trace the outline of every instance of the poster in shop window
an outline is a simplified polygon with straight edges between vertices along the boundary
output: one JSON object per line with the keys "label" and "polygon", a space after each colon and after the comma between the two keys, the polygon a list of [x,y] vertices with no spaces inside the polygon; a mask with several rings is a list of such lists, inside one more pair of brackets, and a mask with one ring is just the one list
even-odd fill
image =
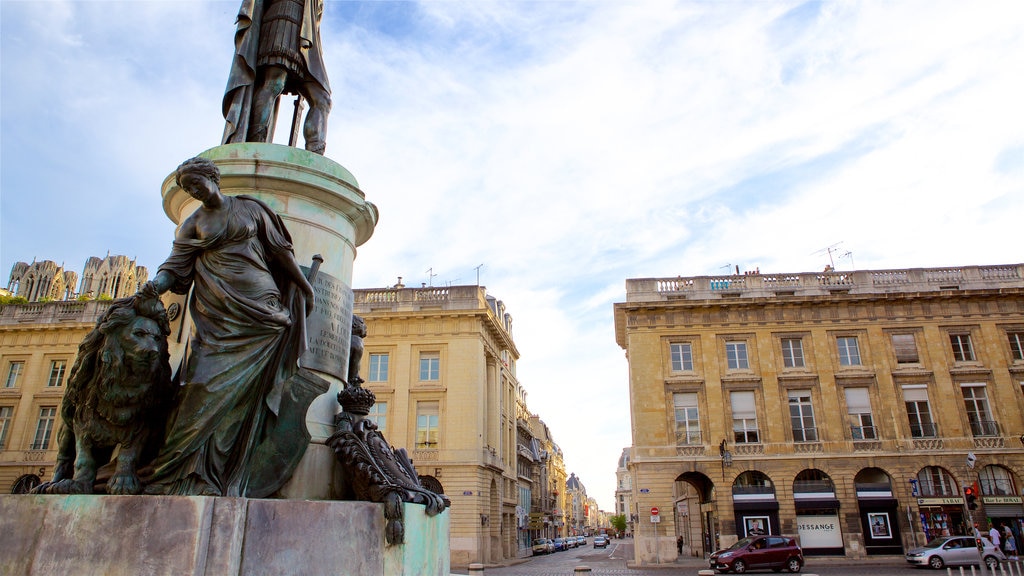
{"label": "poster in shop window", "polygon": [[765,535],[770,533],[769,528],[769,518],[766,516],[749,516],[745,518],[745,536],[750,536]]}
{"label": "poster in shop window", "polygon": [[891,532],[888,513],[883,512],[877,513],[867,513],[868,522],[870,527],[871,537],[875,539],[888,539],[892,537]]}

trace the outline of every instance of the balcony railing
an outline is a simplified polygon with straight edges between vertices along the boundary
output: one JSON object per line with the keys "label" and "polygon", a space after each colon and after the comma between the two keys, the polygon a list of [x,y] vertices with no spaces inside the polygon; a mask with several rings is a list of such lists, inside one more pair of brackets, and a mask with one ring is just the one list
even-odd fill
{"label": "balcony railing", "polygon": [[856,441],[863,440],[873,440],[877,439],[877,434],[874,426],[851,426],[851,431],[852,439]]}
{"label": "balcony railing", "polygon": [[938,431],[935,423],[923,423],[919,424],[910,424],[911,437],[916,438],[933,438],[938,436]]}
{"label": "balcony railing", "polygon": [[976,437],[982,436],[983,437],[998,436],[999,434],[998,425],[996,421],[988,420],[977,420],[970,423],[972,435]]}

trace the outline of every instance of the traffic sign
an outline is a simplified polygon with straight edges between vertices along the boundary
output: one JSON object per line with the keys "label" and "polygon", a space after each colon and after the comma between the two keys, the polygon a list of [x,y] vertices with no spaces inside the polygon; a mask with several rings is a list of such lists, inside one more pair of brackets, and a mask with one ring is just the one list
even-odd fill
{"label": "traffic sign", "polygon": [[652,507],[650,512],[652,516],[658,516],[660,512],[658,507]]}

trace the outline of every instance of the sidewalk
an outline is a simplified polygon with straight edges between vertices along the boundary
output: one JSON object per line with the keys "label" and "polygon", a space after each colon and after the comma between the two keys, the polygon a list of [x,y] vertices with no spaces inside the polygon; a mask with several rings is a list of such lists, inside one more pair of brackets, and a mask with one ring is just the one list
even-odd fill
{"label": "sidewalk", "polygon": [[[892,566],[894,562],[898,564],[906,560],[903,555],[880,555],[855,558],[843,556],[815,556],[805,557],[805,564],[822,565],[857,565],[861,566],[882,565]],[[674,569],[682,567],[700,569],[710,568],[708,559],[703,557],[680,557],[673,562],[658,564],[639,564],[632,560],[627,560],[626,565],[628,569],[654,569],[665,568]]]}

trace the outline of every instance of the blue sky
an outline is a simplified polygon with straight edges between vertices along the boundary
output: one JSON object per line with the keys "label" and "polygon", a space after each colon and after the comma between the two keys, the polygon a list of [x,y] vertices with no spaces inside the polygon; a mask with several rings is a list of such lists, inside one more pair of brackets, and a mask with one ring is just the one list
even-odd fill
{"label": "blue sky", "polygon": [[[326,154],[352,171],[382,216],[374,235],[358,252],[353,282],[358,289],[404,283],[473,284],[480,263],[482,284],[509,307],[521,356],[517,369],[531,409],[547,421],[566,454],[566,462],[604,509],[612,509],[614,470],[621,448],[630,444],[626,360],[614,341],[612,303],[625,300],[625,278],[719,274],[736,266],[768,272],[817,271],[830,261],[821,249],[839,243],[836,268],[880,269],[1022,262],[1019,227],[1024,207],[1024,5],[1017,1],[788,2],[784,1],[674,2],[652,0],[351,2],[327,0],[322,35],[334,100]],[[219,110],[230,59],[237,1],[0,0],[0,272],[33,258],[55,260],[78,272],[91,255],[126,254],[155,270],[168,253],[174,228],[161,211],[159,185],[180,161],[218,144],[224,124]]]}

